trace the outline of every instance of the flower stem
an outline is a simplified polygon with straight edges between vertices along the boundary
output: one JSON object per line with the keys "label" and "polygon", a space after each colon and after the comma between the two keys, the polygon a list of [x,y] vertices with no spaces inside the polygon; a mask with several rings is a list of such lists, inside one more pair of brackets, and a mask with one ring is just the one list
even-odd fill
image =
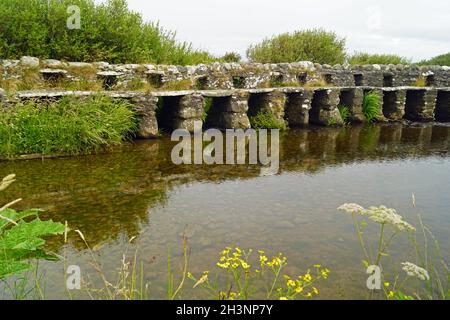
{"label": "flower stem", "polygon": [[378,248],[377,259],[375,265],[378,266],[379,266],[380,261],[382,256],[383,247],[384,233],[384,229],[385,225],[383,222],[381,225],[380,235],[379,239]]}

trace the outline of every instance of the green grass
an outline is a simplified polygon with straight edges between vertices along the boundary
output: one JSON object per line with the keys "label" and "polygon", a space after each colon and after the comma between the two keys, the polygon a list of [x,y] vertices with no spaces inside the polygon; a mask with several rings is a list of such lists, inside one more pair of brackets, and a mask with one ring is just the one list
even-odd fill
{"label": "green grass", "polygon": [[345,124],[348,124],[350,121],[350,111],[348,106],[343,105],[339,105],[338,107],[341,117]]}
{"label": "green grass", "polygon": [[382,99],[380,94],[376,92],[372,91],[370,91],[364,95],[363,104],[363,112],[368,122],[372,122],[376,121],[381,114]]}
{"label": "green grass", "polygon": [[213,102],[212,98],[208,97],[207,96],[204,100],[204,106],[202,116],[202,121],[204,122],[206,121],[210,110]]}
{"label": "green grass", "polygon": [[419,87],[426,87],[427,85],[426,80],[424,76],[421,76],[417,78],[412,84],[412,86]]}
{"label": "green grass", "polygon": [[193,88],[193,84],[191,80],[189,79],[182,79],[184,80],[179,80],[167,82],[160,88],[160,91],[177,91],[190,90]]}
{"label": "green grass", "polygon": [[46,104],[31,102],[20,104],[13,110],[4,111],[0,113],[0,157],[12,157],[23,154],[41,154],[45,155],[54,154],[79,154],[95,152],[107,147],[118,144],[129,137],[136,128],[136,120],[133,112],[128,102],[110,99],[110,98],[99,95],[85,99],[66,97],[59,101]]}
{"label": "green grass", "polygon": [[260,111],[254,116],[249,118],[252,128],[259,129],[273,129],[286,130],[287,128],[286,123],[283,121],[278,119],[272,114],[268,112]]}

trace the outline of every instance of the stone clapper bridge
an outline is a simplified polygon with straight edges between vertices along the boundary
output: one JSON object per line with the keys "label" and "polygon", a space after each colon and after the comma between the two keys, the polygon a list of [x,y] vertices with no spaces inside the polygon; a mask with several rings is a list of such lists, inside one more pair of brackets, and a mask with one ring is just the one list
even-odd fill
{"label": "stone clapper bridge", "polygon": [[[426,68],[404,67],[399,71],[392,71],[396,66],[368,66],[351,68],[323,66],[305,63],[270,65],[252,64],[252,72],[238,76],[229,69],[243,70],[245,65],[231,64],[215,64],[208,66],[202,65],[197,68],[203,71],[202,75],[190,76],[191,80],[200,84],[207,89],[193,90],[140,92],[132,91],[112,91],[113,85],[123,79],[123,73],[115,71],[118,65],[103,65],[103,71],[97,73],[97,77],[103,81],[104,89],[103,93],[115,99],[126,99],[131,103],[140,119],[140,125],[136,137],[145,139],[158,137],[159,127],[167,130],[186,129],[192,133],[195,121],[204,121],[207,128],[230,129],[247,129],[252,127],[248,118],[262,112],[269,112],[277,119],[286,123],[290,127],[303,127],[308,125],[331,126],[344,124],[337,106],[344,105],[349,108],[351,122],[365,122],[362,106],[364,94],[371,91],[378,92],[382,98],[382,115],[379,120],[387,122],[407,120],[421,122],[450,122],[450,68],[440,67]],[[0,98],[8,105],[28,100],[56,100],[66,96],[86,97],[99,93],[88,91],[72,91],[45,90],[17,92],[8,98],[0,93]],[[221,66],[228,80],[224,85],[210,79],[215,75],[207,70]],[[44,80],[65,76],[66,71],[57,69],[42,69],[40,72]],[[156,71],[153,65],[145,74],[148,80],[157,77],[159,82],[164,81],[165,72]],[[279,84],[276,88],[257,88],[259,80],[269,79],[273,80],[275,76]],[[409,83],[420,76],[425,78],[425,86],[395,85]],[[308,83],[320,77],[327,86],[312,86]],[[204,113],[206,98],[210,109],[205,120]],[[301,72],[291,72],[297,65],[301,66]],[[296,80],[296,87],[282,84],[292,84]],[[162,109],[158,116],[156,111],[158,107]]]}

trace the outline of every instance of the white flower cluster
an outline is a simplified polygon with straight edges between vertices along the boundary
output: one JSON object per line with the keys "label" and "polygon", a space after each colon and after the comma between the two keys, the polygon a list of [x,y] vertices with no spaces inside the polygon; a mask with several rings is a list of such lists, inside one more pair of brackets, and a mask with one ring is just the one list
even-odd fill
{"label": "white flower cluster", "polygon": [[348,203],[344,204],[339,207],[338,206],[338,210],[345,211],[349,213],[357,213],[362,215],[362,213],[365,209],[361,206],[357,204],[353,203]]}
{"label": "white flower cluster", "polygon": [[403,267],[402,269],[406,272],[408,276],[415,277],[419,278],[419,279],[424,281],[430,279],[429,275],[427,270],[416,265],[410,262],[404,262],[402,263]]}
{"label": "white flower cluster", "polygon": [[338,209],[352,214],[355,213],[366,216],[373,221],[377,222],[381,224],[389,224],[396,228],[400,231],[415,231],[414,227],[405,221],[403,219],[394,209],[383,206],[375,207],[373,206],[366,209],[359,205],[354,203],[348,203],[341,205]]}

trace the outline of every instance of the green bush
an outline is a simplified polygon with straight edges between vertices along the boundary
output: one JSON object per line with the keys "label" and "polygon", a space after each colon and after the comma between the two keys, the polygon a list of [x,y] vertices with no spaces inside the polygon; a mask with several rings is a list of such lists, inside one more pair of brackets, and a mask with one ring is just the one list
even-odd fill
{"label": "green bush", "polygon": [[241,62],[242,58],[240,54],[235,52],[227,52],[221,59],[222,61],[230,63],[237,63]]}
{"label": "green bush", "polygon": [[310,61],[323,64],[340,64],[344,62],[345,58],[345,39],[339,37],[333,32],[328,32],[322,29],[312,29],[308,30],[304,30],[291,33],[286,33],[263,40],[261,43],[250,46],[247,51],[247,55],[250,60],[254,62],[267,63],[276,63],[302,61]]}
{"label": "green bush", "polygon": [[254,116],[249,118],[252,128],[259,129],[273,129],[286,130],[287,128],[285,121],[280,120],[276,118],[273,114],[268,112],[260,111]]}
{"label": "green bush", "polygon": [[381,96],[378,92],[370,91],[364,95],[363,104],[363,112],[367,120],[367,121],[372,122],[376,121],[381,114],[382,100]]}
{"label": "green bush", "polygon": [[349,64],[356,65],[377,64],[381,64],[385,65],[390,64],[402,64],[404,65],[411,64],[411,60],[397,55],[387,54],[373,54],[358,52],[349,57],[348,62]]}
{"label": "green bush", "polygon": [[95,96],[88,99],[78,99],[71,97],[66,97],[58,102],[45,105],[41,103],[29,102],[19,105],[13,110],[0,112],[0,156],[12,157],[21,154],[76,154],[94,152],[106,147],[118,144],[128,137],[136,127],[136,120],[128,102],[116,100],[101,96]]}
{"label": "green bush", "polygon": [[419,64],[422,65],[435,65],[446,66],[450,66],[450,53],[448,53],[446,54],[440,55],[435,57],[428,60],[421,61]]}
{"label": "green bush", "polygon": [[[213,61],[212,56],[205,52],[193,49],[190,43],[180,43],[175,40],[175,33],[162,28],[157,24],[144,22],[140,14],[129,11],[126,0],[111,0],[98,4],[93,0],[1,0],[0,5],[0,58],[17,59],[24,55],[73,61],[107,61],[113,63],[142,63],[195,64]],[[80,7],[81,13],[81,29],[70,30],[65,26],[70,13],[66,12],[69,5],[76,5]]]}

